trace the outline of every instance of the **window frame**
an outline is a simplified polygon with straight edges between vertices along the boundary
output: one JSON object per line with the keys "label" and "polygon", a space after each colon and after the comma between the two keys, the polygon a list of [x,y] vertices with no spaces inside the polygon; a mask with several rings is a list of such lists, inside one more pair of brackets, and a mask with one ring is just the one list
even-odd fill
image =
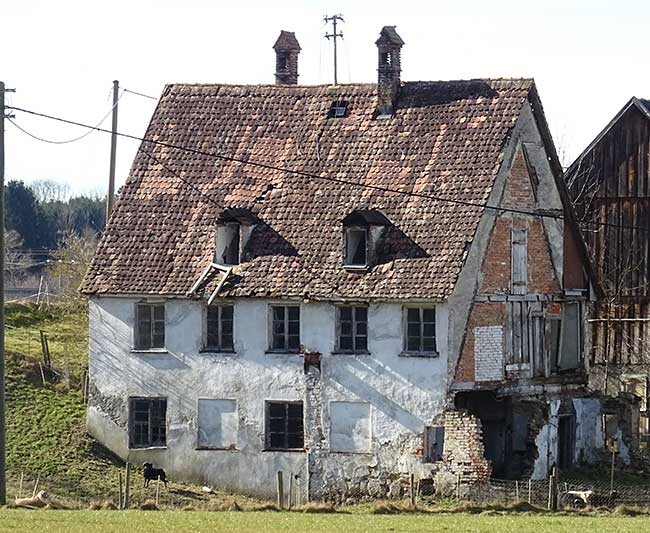
{"label": "window frame", "polygon": [[[296,303],[271,303],[268,309],[268,346],[267,353],[293,354],[297,354],[301,353],[302,322],[302,312],[301,305]],[[284,326],[284,342],[282,348],[274,348],[274,342],[275,338],[274,325],[276,321],[274,317],[274,310],[277,308],[284,308],[284,316],[283,320]],[[289,322],[293,322],[289,318],[289,308],[297,308],[298,312],[298,348],[289,348],[289,337],[295,334],[289,334]]]}
{"label": "window frame", "polygon": [[[264,451],[297,452],[305,452],[305,421],[304,402],[301,400],[265,400],[264,405]],[[282,405],[285,407],[284,422],[284,437],[285,447],[271,446],[271,433],[278,433],[276,432],[271,432],[271,418],[270,413],[271,405]],[[289,426],[289,405],[300,405],[301,409],[301,427],[302,447],[289,447],[289,436],[292,432],[288,432]]]}
{"label": "window frame", "polygon": [[[434,304],[422,304],[420,305],[404,305],[402,308],[402,333],[403,339],[402,346],[403,350],[400,355],[405,356],[428,357],[439,357],[437,341],[437,306]],[[409,350],[409,340],[408,327],[409,323],[408,316],[408,310],[419,309],[419,321],[420,325],[419,344],[419,350]],[[424,350],[424,328],[425,324],[431,324],[431,322],[425,322],[423,314],[425,310],[433,310],[433,341],[434,345],[433,350]]]}
{"label": "window frame", "polygon": [[[220,302],[204,306],[203,315],[203,335],[201,352],[206,353],[221,353],[232,354],[236,353],[235,346],[235,307],[234,303],[228,302]],[[223,322],[222,314],[225,307],[232,307],[231,329],[230,334],[232,338],[232,346],[229,348],[224,348],[223,343]],[[211,308],[218,308],[217,329],[218,345],[212,345],[209,342],[210,335],[209,330],[209,313]]]}
{"label": "window frame", "polygon": [[[166,341],[167,317],[166,302],[162,301],[141,301],[134,304],[134,316],[132,352],[166,352]],[[140,344],[140,307],[149,307],[149,341],[148,345]],[[154,338],[156,335],[155,331],[156,323],[160,324],[162,322],[162,346],[154,346]],[[163,311],[163,320],[155,319],[155,313],[154,308],[161,307]]]}
{"label": "window frame", "polygon": [[[369,354],[369,308],[367,305],[355,304],[343,304],[335,306],[335,330],[336,340],[335,349],[334,353],[343,354]],[[352,349],[341,348],[341,342],[342,330],[341,325],[342,321],[340,312],[344,309],[351,309],[351,329]],[[365,335],[357,335],[357,324],[365,321],[358,321],[356,317],[358,309],[365,309],[366,313],[366,331]],[[365,337],[366,340],[364,349],[357,348],[357,337]]]}
{"label": "window frame", "polygon": [[[128,445],[129,449],[167,448],[167,430],[168,426],[167,419],[167,397],[157,396],[150,397],[136,396],[132,396],[128,398]],[[144,401],[148,403],[147,410],[148,415],[147,426],[147,430],[148,436],[147,443],[143,444],[138,444],[134,442],[136,425],[135,414],[136,410],[134,404],[139,401]],[[153,425],[152,422],[152,406],[156,402],[164,402],[164,416],[162,417],[164,433],[164,440],[153,444],[152,432]]]}
{"label": "window frame", "polygon": [[[369,265],[369,249],[370,233],[369,228],[364,226],[355,225],[353,226],[345,226],[344,243],[344,253],[343,263],[346,269],[367,269]],[[364,259],[365,259],[364,263],[354,263],[350,250],[350,234],[353,232],[363,232],[365,241]]]}

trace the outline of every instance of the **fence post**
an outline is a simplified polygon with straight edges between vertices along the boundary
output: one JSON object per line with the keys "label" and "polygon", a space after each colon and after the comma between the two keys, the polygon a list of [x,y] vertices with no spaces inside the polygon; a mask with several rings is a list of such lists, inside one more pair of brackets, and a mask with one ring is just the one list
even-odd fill
{"label": "fence post", "polygon": [[121,471],[119,471],[118,474],[118,481],[119,485],[118,494],[118,509],[123,509],[124,502],[123,493],[123,476]]}
{"label": "fence post", "polygon": [[548,508],[551,511],[557,511],[558,507],[558,501],[557,470],[554,466],[552,472],[549,478],[549,485]]}
{"label": "fence post", "polygon": [[278,470],[277,475],[277,504],[279,509],[283,509],[283,499],[284,501],[283,494],[283,472]]}
{"label": "fence post", "polygon": [[516,479],[515,483],[516,501],[518,502],[520,498],[519,483],[518,479],[517,481]]}
{"label": "fence post", "polygon": [[156,483],[156,492],[155,501],[157,507],[159,504],[159,496],[160,480],[160,476],[158,476]]}
{"label": "fence post", "polygon": [[124,497],[124,509],[129,509],[130,500],[130,474],[131,466],[128,461],[126,464],[125,486]]}
{"label": "fence post", "polygon": [[288,509],[290,510],[292,509],[293,501],[293,479],[294,477],[292,472],[290,472],[289,484],[288,505]]}
{"label": "fence post", "polygon": [[461,480],[461,475],[460,470],[457,474],[456,494],[457,499],[460,500],[460,496]]}
{"label": "fence post", "polygon": [[531,504],[532,504],[532,479],[529,479],[528,486],[528,503]]}
{"label": "fence post", "polygon": [[18,499],[22,498],[23,483],[24,477],[24,471],[21,470],[21,474],[20,477]]}
{"label": "fence post", "polygon": [[415,490],[415,485],[414,474],[410,472],[410,499],[411,507],[415,507],[415,501],[416,497]]}

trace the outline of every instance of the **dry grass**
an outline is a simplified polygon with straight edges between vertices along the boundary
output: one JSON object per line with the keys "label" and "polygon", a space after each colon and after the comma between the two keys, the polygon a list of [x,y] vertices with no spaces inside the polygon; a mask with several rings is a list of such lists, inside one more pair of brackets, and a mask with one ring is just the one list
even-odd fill
{"label": "dry grass", "polygon": [[152,511],[156,511],[160,510],[158,506],[154,500],[148,499],[147,498],[140,506],[140,510]]}
{"label": "dry grass", "polygon": [[333,504],[327,503],[322,503],[313,502],[292,509],[298,512],[311,513],[334,513],[338,512],[337,508]]}

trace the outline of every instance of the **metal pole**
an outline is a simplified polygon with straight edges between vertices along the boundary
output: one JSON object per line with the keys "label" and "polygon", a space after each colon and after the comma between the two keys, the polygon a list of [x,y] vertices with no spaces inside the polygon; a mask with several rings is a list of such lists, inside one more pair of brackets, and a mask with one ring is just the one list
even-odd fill
{"label": "metal pole", "polygon": [[337,22],[337,18],[335,15],[333,18],[333,29],[334,37],[333,41],[334,49],[334,85],[337,85],[337,40],[336,36],[337,32],[336,30]]}
{"label": "metal pole", "polygon": [[333,34],[326,33],[325,36],[328,40],[331,38],[333,39],[334,51],[334,84],[337,85],[338,83],[337,70],[337,41],[338,37],[343,38],[343,33],[337,33],[337,21],[345,22],[341,14],[336,14],[331,17],[323,17],[326,24],[332,21],[333,27]]}
{"label": "metal pole", "polygon": [[113,83],[113,97],[112,120],[111,148],[110,155],[109,182],[106,206],[106,223],[108,223],[113,207],[114,201],[116,154],[117,138],[118,116],[118,103],[119,81],[115,80]]}

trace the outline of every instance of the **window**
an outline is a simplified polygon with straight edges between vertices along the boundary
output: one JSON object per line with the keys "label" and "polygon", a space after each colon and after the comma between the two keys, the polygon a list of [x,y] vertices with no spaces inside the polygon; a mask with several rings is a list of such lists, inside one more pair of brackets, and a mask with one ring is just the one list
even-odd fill
{"label": "window", "polygon": [[153,447],[166,445],[166,414],[167,402],[166,398],[130,398],[130,433],[129,438],[130,448]]}
{"label": "window", "polygon": [[283,51],[278,51],[276,57],[276,67],[277,71],[284,71],[288,69],[288,56],[287,52]]}
{"label": "window", "polygon": [[567,370],[579,369],[582,349],[581,328],[581,315],[579,302],[573,302],[563,304],[561,343],[561,348],[557,362],[558,371]]}
{"label": "window", "polygon": [[300,348],[300,306],[272,306],[271,309],[271,350],[282,352],[299,352]]}
{"label": "window", "polygon": [[444,448],[444,426],[425,426],[423,435],[424,441],[423,445],[424,451],[423,458],[423,462],[428,463],[438,461],[442,459]]}
{"label": "window", "polygon": [[431,307],[410,307],[406,309],[406,344],[405,348],[407,352],[432,354],[436,352],[435,323],[435,308]]}
{"label": "window", "polygon": [[363,228],[346,228],[346,248],[345,265],[350,266],[360,266],[365,267],[367,264],[367,229]]}
{"label": "window", "polygon": [[233,321],[234,307],[231,305],[211,305],[207,307],[206,316],[206,330],[205,349],[210,350],[226,352],[234,352],[233,335]]}
{"label": "window", "polygon": [[164,303],[149,304],[145,303],[136,304],[136,320],[135,343],[135,349],[162,349],[165,345],[165,308]]}
{"label": "window", "polygon": [[367,307],[356,307],[342,306],[337,308],[338,316],[338,351],[345,352],[357,352],[366,353],[368,348],[367,325],[368,327],[368,311]]}
{"label": "window", "polygon": [[527,234],[528,229],[520,229],[512,228],[512,293],[515,294],[527,294],[527,289],[528,273],[527,269],[528,263]]}
{"label": "window", "polygon": [[215,258],[216,262],[225,265],[235,265],[240,263],[240,224],[236,222],[221,223],[217,227],[217,238]]}
{"label": "window", "polygon": [[333,102],[328,113],[328,118],[345,118],[348,114],[348,104],[346,101],[342,101],[338,100]]}
{"label": "window", "polygon": [[341,452],[366,453],[370,451],[371,437],[371,411],[370,404],[366,402],[331,401],[329,405],[330,425],[330,451]]}
{"label": "window", "polygon": [[530,353],[529,348],[531,339],[530,336],[536,333],[531,329],[535,327],[534,320],[531,322],[529,303],[525,302],[514,301],[507,303],[507,315],[511,344],[508,351],[508,364],[528,364],[530,361]]}
{"label": "window", "polygon": [[237,444],[238,422],[237,404],[235,400],[221,399],[198,399],[198,447],[204,449],[235,449]]}
{"label": "window", "polygon": [[266,403],[266,447],[270,450],[295,450],[304,449],[303,414],[303,406],[302,402],[281,402],[271,401]]}

